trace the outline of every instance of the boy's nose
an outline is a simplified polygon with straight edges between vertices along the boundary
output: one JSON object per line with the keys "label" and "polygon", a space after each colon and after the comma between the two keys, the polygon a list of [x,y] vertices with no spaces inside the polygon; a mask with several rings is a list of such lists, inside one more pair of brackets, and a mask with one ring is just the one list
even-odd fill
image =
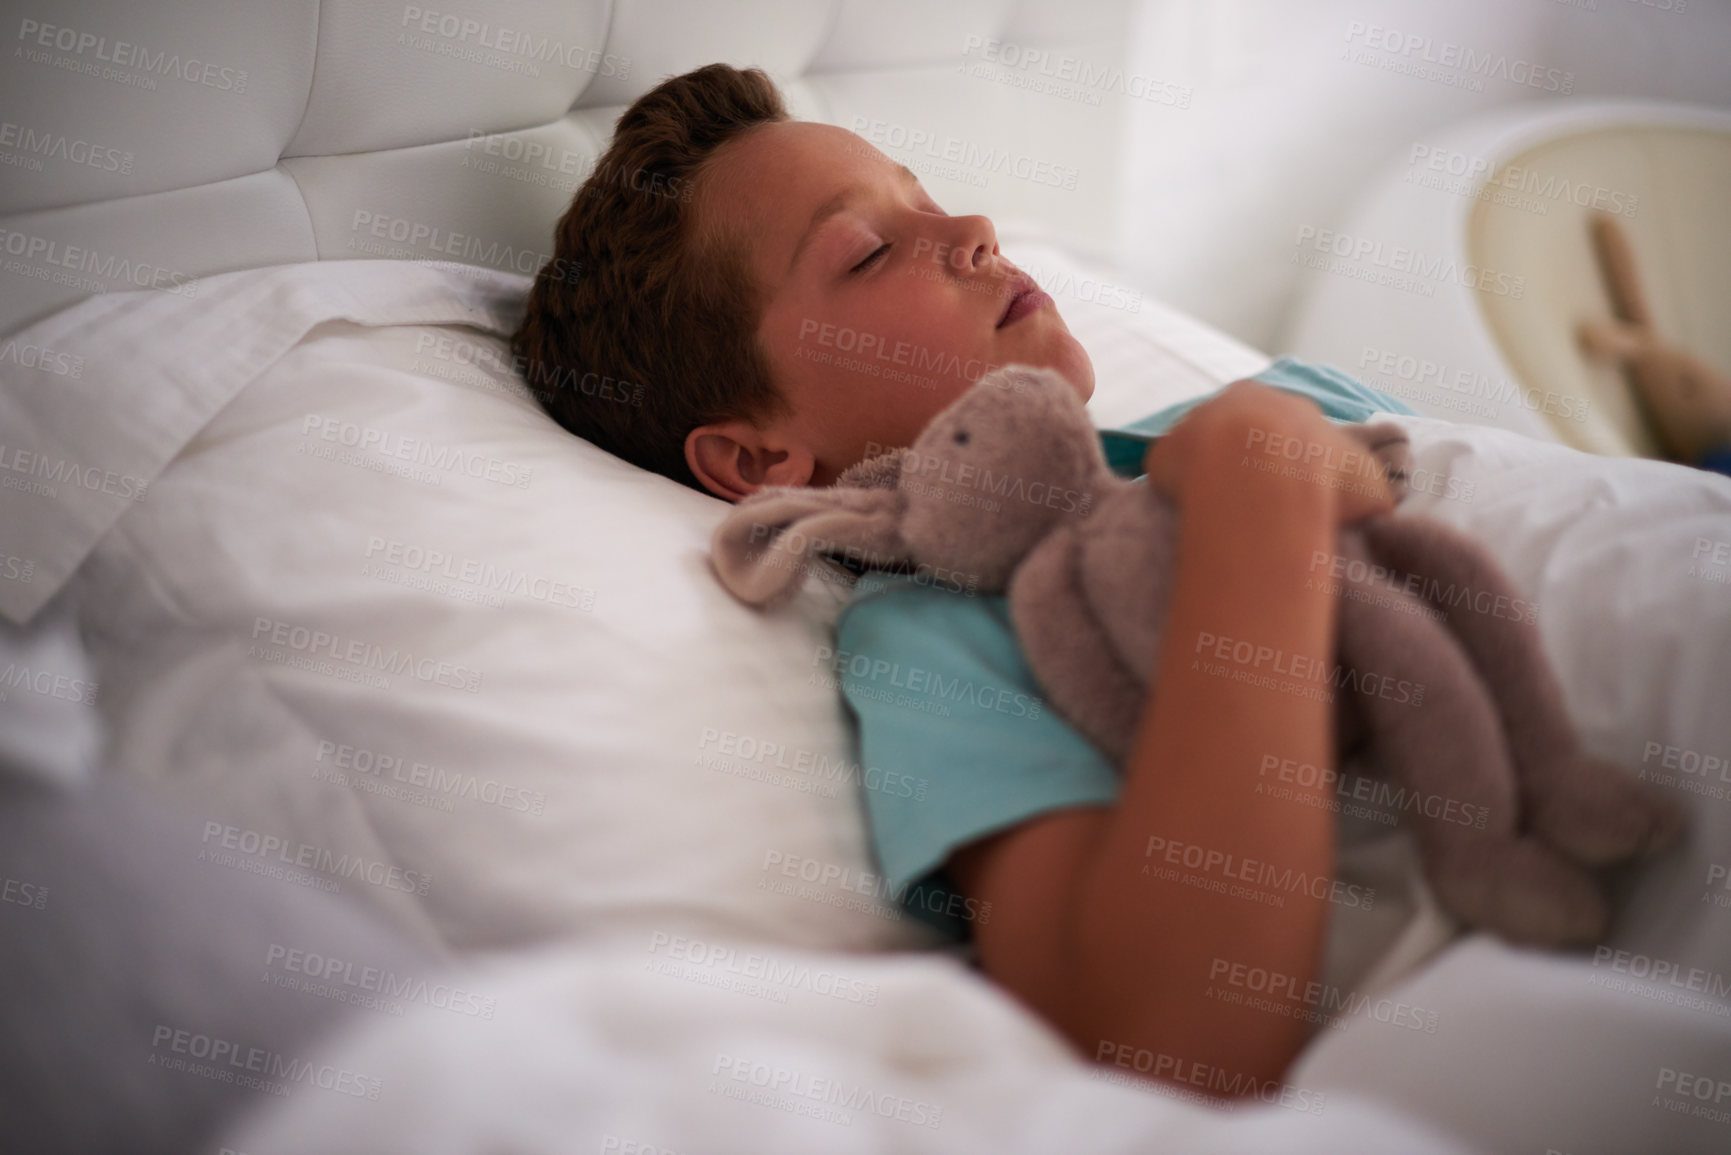
{"label": "boy's nose", "polygon": [[994,228],[989,218],[978,215],[952,218],[957,228],[956,241],[952,249],[951,264],[957,272],[980,271],[989,269],[998,250],[998,246]]}

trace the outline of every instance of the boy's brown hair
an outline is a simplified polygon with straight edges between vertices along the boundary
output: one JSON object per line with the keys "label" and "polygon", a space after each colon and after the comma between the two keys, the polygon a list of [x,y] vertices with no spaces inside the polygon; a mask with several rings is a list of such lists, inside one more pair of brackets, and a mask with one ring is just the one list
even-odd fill
{"label": "boy's brown hair", "polygon": [[754,338],[762,304],[739,237],[698,237],[696,226],[696,182],[717,147],[762,124],[789,119],[781,95],[764,71],[712,64],[664,81],[634,102],[618,120],[612,140],[556,227],[554,257],[538,274],[511,349],[542,406],[566,429],[628,461],[706,492],[686,465],[683,446],[690,429],[727,417],[750,420],[781,415],[789,409]]}

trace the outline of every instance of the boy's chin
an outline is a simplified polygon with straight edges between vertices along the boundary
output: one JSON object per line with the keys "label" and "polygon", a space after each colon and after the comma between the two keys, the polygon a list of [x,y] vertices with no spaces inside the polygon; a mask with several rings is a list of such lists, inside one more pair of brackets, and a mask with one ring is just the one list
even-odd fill
{"label": "boy's chin", "polygon": [[1069,383],[1084,403],[1090,400],[1095,388],[1095,381],[1091,363],[1084,354],[1080,359],[1061,357],[1025,358],[1012,360],[1006,364],[1019,364],[1041,369],[1054,370]]}
{"label": "boy's chin", "polygon": [[1095,390],[1095,378],[1092,363],[1085,350],[1072,339],[1066,346],[1040,362],[1042,366],[1055,370],[1067,380],[1077,392],[1083,402],[1087,402]]}

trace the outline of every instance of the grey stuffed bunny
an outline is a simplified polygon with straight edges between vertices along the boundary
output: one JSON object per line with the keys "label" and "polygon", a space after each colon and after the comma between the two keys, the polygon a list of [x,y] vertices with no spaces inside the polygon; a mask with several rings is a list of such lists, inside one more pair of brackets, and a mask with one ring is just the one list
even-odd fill
{"label": "grey stuffed bunny", "polygon": [[[1508,608],[1527,605],[1481,546],[1436,520],[1390,514],[1342,528],[1335,557],[1314,559],[1319,582],[1339,592],[1336,665],[1264,653],[1231,638],[1204,644],[1198,658],[1241,680],[1336,695],[1342,751],[1358,745],[1369,763],[1412,795],[1435,802],[1412,811],[1424,870],[1441,905],[1463,924],[1490,929],[1515,942],[1554,945],[1598,941],[1608,929],[1608,905],[1587,868],[1665,849],[1683,832],[1682,811],[1618,768],[1583,755],[1534,626]],[[1004,592],[1026,659],[1053,706],[1116,765],[1123,767],[1156,665],[1175,563],[1177,508],[1145,481],[1128,481],[1109,470],[1081,400],[1061,376],[1049,370],[1010,365],[989,374],[937,416],[912,446],[862,461],[827,488],[771,487],[739,503],[713,534],[712,562],[723,584],[747,605],[769,606],[792,594],[819,555],[842,555],[876,569],[948,569],[980,593]],[[1411,462],[1402,430],[1385,423],[1353,430],[1399,484]]]}

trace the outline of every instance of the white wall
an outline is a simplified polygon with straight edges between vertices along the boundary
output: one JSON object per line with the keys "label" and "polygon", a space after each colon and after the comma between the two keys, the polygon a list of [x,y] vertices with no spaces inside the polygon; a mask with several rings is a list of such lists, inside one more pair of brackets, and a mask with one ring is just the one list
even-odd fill
{"label": "white wall", "polygon": [[[1128,46],[1129,69],[1189,86],[1195,92],[1187,109],[1141,102],[1128,105],[1123,127],[1126,139],[1116,247],[1098,254],[1118,265],[1124,279],[1271,352],[1277,352],[1299,277],[1290,257],[1300,227],[1329,227],[1348,216],[1357,192],[1441,126],[1516,102],[1626,96],[1731,106],[1731,0],[1137,0]],[[1510,74],[1537,65],[1539,83],[1572,91],[1546,91],[1494,75],[1474,75],[1478,90],[1377,66],[1422,63],[1426,48],[1364,55],[1370,26],[1428,40],[1433,60],[1451,43],[1479,59],[1506,58]]]}
{"label": "white wall", "polygon": [[[1078,251],[1105,252],[1117,246],[1117,205],[1122,193],[1126,110],[1139,101],[1124,91],[1124,64],[1134,0],[876,0],[853,4],[807,76],[819,116],[854,131],[919,174],[924,185],[948,212],[989,214],[1002,229],[1029,226]],[[894,56],[861,47],[874,41],[894,47]]]}

